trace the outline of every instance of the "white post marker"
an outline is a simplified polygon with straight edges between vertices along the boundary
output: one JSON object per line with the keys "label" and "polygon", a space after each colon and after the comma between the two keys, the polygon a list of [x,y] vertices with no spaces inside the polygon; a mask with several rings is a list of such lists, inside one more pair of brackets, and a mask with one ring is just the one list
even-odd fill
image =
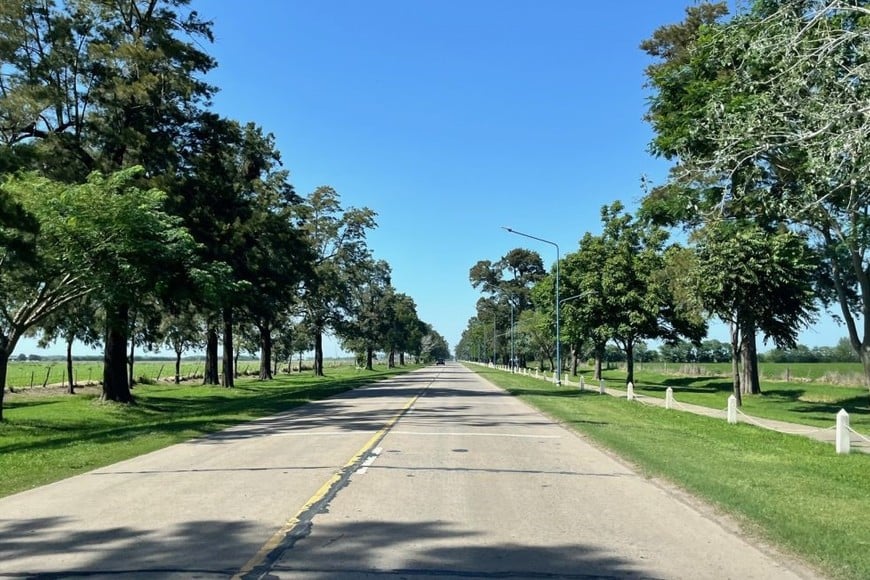
{"label": "white post marker", "polygon": [[673,408],[674,404],[673,390],[670,386],[666,389],[665,408],[669,410]]}
{"label": "white post marker", "polygon": [[582,374],[579,378],[579,389],[580,391],[584,391],[585,387],[584,382],[584,378]]}
{"label": "white post marker", "polygon": [[627,385],[627,400],[631,401],[634,400],[634,386],[632,382],[628,382]]}
{"label": "white post marker", "polygon": [[737,402],[736,398],[733,394],[728,397],[727,420],[729,424],[737,424]]}
{"label": "white post marker", "polygon": [[842,408],[838,413],[836,419],[836,454],[850,454],[850,423],[849,414]]}
{"label": "white post marker", "polygon": [[603,379],[601,379],[599,385],[599,390],[600,394],[605,394],[606,391],[605,390],[606,387],[605,382]]}

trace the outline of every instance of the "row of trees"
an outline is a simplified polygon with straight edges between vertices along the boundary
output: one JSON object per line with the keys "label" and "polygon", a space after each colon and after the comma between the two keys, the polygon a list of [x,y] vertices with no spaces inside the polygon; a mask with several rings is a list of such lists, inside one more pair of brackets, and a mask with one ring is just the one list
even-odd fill
{"label": "row of trees", "polygon": [[[716,340],[704,340],[698,345],[685,340],[678,340],[673,342],[660,344],[658,348],[651,348],[644,341],[635,345],[634,360],[638,362],[695,363],[725,363],[731,361],[731,347],[729,343]],[[775,348],[758,354],[759,361],[779,363],[853,363],[859,361],[847,338],[843,338],[834,346],[809,347],[799,344],[793,348],[783,349]],[[626,363],[626,354],[614,344],[607,344],[604,361]],[[584,353],[591,356],[591,352]]]}
{"label": "row of trees", "polygon": [[273,354],[284,357],[309,344],[315,351],[315,373],[323,374],[322,335],[333,330],[346,349],[367,354],[369,368],[374,350],[423,356],[434,348],[447,348],[443,338],[417,317],[414,300],[392,288],[389,265],[372,257],[365,236],[376,225],[374,212],[367,208],[344,208],[336,190],[323,186],[303,198],[293,190],[272,135],[255,125],[222,117],[209,110],[216,89],[203,78],[217,63],[201,48],[212,40],[211,25],[188,7],[188,0],[22,0],[0,3],[0,176],[0,385],[4,385],[8,360],[22,335],[39,332],[45,340],[81,341],[104,348],[103,398],[129,403],[135,347],[170,346],[180,356],[190,348],[204,348],[206,355],[205,383],[233,386],[234,344],[239,333],[258,337],[262,379],[271,378]]}
{"label": "row of trees", "polygon": [[[654,187],[644,184],[645,194],[636,218],[626,213],[618,202],[602,209],[603,234],[583,236],[578,251],[562,260],[563,295],[580,297],[563,305],[564,329],[561,339],[574,350],[581,341],[590,341],[599,359],[608,340],[626,351],[631,381],[631,353],[638,340],[686,338],[697,343],[704,336],[707,317],[716,317],[730,325],[734,394],[759,392],[756,340],[759,334],[781,348],[794,348],[799,331],[813,322],[819,306],[837,305],[853,351],[862,362],[870,385],[870,270],[867,219],[870,172],[866,163],[870,32],[870,8],[865,0],[754,0],[730,16],[725,2],[703,3],[687,8],[684,22],[659,28],[640,47],[655,59],[645,72],[652,94],[646,118],[655,131],[651,152],[674,163],[667,183]],[[553,277],[540,274],[522,281],[540,319],[549,326],[547,351],[552,351]],[[487,307],[511,301],[507,286],[490,287],[464,337],[463,352],[470,353],[477,325],[487,318]],[[681,227],[688,242],[685,246],[667,243],[667,230]],[[474,267],[471,282],[478,285]]]}

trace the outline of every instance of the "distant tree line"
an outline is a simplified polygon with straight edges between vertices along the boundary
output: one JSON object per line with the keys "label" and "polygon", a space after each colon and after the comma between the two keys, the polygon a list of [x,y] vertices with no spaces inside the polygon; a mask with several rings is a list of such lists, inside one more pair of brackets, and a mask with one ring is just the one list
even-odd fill
{"label": "distant tree line", "polygon": [[[647,348],[646,343],[640,343],[635,350],[635,362],[700,363],[724,363],[731,362],[730,344],[716,340],[705,340],[697,345],[685,340],[679,340],[671,344],[663,344],[656,348]],[[794,348],[786,349],[775,348],[758,354],[759,362],[790,363],[818,363],[861,362],[852,348],[848,338],[842,338],[836,346],[810,347],[798,344]],[[605,361],[612,363],[626,363],[625,352],[614,345],[608,345],[605,352]]]}

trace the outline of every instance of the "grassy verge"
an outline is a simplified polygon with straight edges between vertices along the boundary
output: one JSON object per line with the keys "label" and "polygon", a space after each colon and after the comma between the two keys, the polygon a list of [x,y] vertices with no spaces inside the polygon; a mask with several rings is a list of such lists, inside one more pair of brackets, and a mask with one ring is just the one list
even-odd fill
{"label": "grassy verge", "polygon": [[644,473],[670,481],[737,517],[749,531],[794,553],[831,576],[843,578],[870,578],[870,458],[867,454],[836,455],[831,445],[815,442],[802,437],[785,435],[741,424],[735,425],[687,413],[672,411],[564,387],[558,388],[547,382],[471,365],[471,369],[630,461]]}
{"label": "grassy verge", "polygon": [[[870,394],[864,387],[852,387],[815,383],[805,383],[777,381],[762,381],[762,395],[744,395],[741,411],[750,415],[826,428],[835,425],[837,412],[844,408],[850,415],[851,426],[866,436],[870,436]],[[713,376],[699,377],[675,376],[647,370],[635,372],[635,390],[641,394],[663,398],[668,387],[673,389],[675,400],[724,410],[732,388],[730,378]],[[612,370],[602,374],[610,386],[620,388],[624,386],[626,376],[624,371]],[[574,383],[579,379],[571,378]]]}
{"label": "grassy verge", "polygon": [[241,378],[234,389],[201,386],[139,385],[133,390],[138,404],[130,406],[99,402],[96,389],[73,396],[43,392],[6,394],[5,422],[0,423],[0,497],[71,476],[259,417],[277,413],[297,406],[417,368],[411,366],[398,369],[378,368],[374,371],[358,371],[352,367],[326,369],[327,377],[314,377],[310,374],[282,376],[272,381],[264,382]]}

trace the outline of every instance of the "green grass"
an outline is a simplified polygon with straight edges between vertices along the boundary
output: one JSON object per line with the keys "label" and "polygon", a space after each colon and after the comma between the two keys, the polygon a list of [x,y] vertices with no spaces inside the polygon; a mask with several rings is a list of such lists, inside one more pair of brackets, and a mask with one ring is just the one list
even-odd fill
{"label": "green grass", "polygon": [[749,532],[779,545],[832,576],[843,578],[870,578],[870,456],[860,453],[837,456],[832,445],[743,425],[729,425],[724,421],[635,403],[574,388],[558,388],[548,382],[471,365],[473,370],[638,466],[643,473],[668,480],[735,516]]}
{"label": "green grass", "polygon": [[358,371],[352,366],[326,369],[327,377],[314,377],[309,373],[298,375],[281,375],[273,381],[262,382],[249,378],[240,378],[235,389],[208,386],[142,385],[134,387],[135,405],[123,405],[100,402],[95,392],[74,395],[52,394],[42,389],[6,395],[5,421],[0,424],[0,497],[71,476],[259,417],[276,413],[353,388],[418,368],[413,366],[396,369],[377,367],[375,371]]}
{"label": "green grass", "polygon": [[[745,414],[825,428],[835,425],[837,413],[843,408],[849,413],[852,428],[870,438],[870,393],[863,387],[840,386],[823,383],[774,381],[762,380],[762,395],[744,395],[741,409]],[[654,371],[648,366],[643,370],[635,370],[635,392],[649,396],[664,398],[666,389],[672,387],[675,401],[700,405],[723,410],[727,408],[727,400],[732,392],[730,376],[677,376]],[[610,387],[623,388],[626,380],[625,371],[611,370],[602,374]],[[570,377],[571,382],[578,382],[576,378]],[[590,382],[589,375],[585,379]]]}
{"label": "green grass", "polygon": [[[843,384],[860,383],[863,376],[863,368],[861,363],[856,362],[797,363],[759,362],[759,373],[763,380],[791,380],[799,382],[815,381],[836,384]],[[731,362],[711,363],[658,363],[636,363],[636,368],[669,374],[684,375],[688,374],[727,375],[731,372]],[[845,382],[837,383],[838,379]]]}

